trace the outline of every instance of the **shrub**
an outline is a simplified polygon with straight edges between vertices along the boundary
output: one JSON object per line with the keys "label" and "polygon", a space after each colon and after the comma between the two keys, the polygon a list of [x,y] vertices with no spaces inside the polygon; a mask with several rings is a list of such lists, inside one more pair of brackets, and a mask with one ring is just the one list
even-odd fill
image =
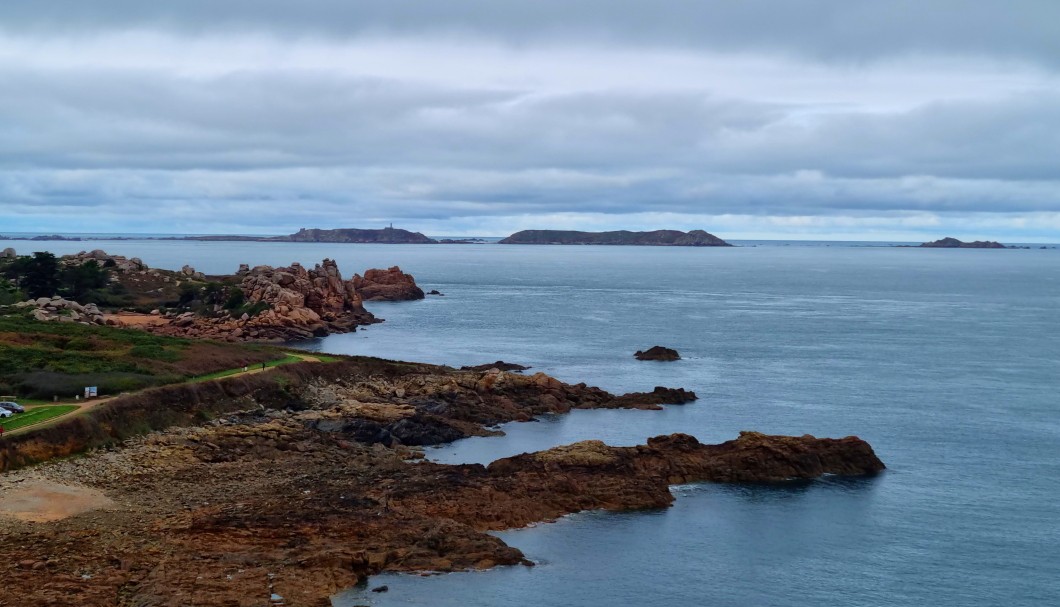
{"label": "shrub", "polygon": [[136,345],[129,350],[129,355],[135,358],[165,361],[177,361],[181,359],[180,353],[165,348],[164,346],[153,344]]}
{"label": "shrub", "polygon": [[241,288],[237,287],[234,287],[224,305],[224,308],[230,310],[234,310],[243,306],[245,302],[245,295]]}
{"label": "shrub", "polygon": [[79,336],[70,339],[65,345],[65,349],[79,351],[87,351],[96,349],[97,345],[94,340],[88,337]]}

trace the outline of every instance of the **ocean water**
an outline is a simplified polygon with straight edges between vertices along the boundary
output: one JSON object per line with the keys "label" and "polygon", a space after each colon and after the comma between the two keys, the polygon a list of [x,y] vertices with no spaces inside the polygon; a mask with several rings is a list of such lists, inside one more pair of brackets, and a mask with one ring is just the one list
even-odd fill
{"label": "ocean water", "polygon": [[[435,576],[384,575],[370,581],[391,587],[385,595],[354,589],[335,597],[335,605],[523,606],[686,605],[1053,605],[1060,590],[1060,250],[924,250],[886,247],[775,245],[721,249],[467,245],[438,246],[148,242],[10,243],[64,253],[91,247],[141,257],[150,265],[177,268],[187,262],[206,272],[232,272],[241,262],[279,264],[333,257],[346,273],[399,264],[423,286],[446,294],[417,302],[368,304],[386,322],[358,332],[299,344],[307,349],[460,365],[502,360],[527,364],[568,381],[584,381],[618,392],[670,385],[696,390],[700,401],[659,411],[585,411],[505,427],[506,437],[463,440],[428,453],[443,462],[479,462],[590,438],[631,446],[660,433],[687,432],[708,443],[729,440],[742,430],[825,436],[859,435],[871,443],[890,470],[872,479],[829,479],[786,486],[689,485],[672,488],[678,500],[667,510],[630,513],[584,513],[499,535],[539,565]],[[678,348],[684,359],[674,363],[636,362],[631,353],[656,344]]]}

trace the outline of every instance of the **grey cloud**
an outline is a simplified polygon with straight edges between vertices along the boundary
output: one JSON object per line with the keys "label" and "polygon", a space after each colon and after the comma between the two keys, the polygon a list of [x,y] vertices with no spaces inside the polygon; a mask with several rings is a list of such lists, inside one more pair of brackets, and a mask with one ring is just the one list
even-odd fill
{"label": "grey cloud", "polygon": [[[943,102],[896,112],[830,111],[804,117],[805,107],[720,98],[704,92],[575,91],[540,95],[521,90],[469,90],[390,81],[311,74],[255,73],[192,81],[160,75],[116,73],[65,73],[59,76],[0,70],[0,77],[18,88],[20,95],[0,98],[0,113],[10,125],[0,152],[0,167],[242,170],[304,167],[417,168],[426,174],[437,169],[472,171],[576,170],[604,174],[669,171],[709,174],[780,174],[811,169],[832,177],[865,178],[930,175],[942,178],[1020,180],[1060,180],[1055,158],[1060,154],[1060,93],[990,101]],[[530,185],[511,195],[533,195]]]}
{"label": "grey cloud", "polygon": [[[169,32],[161,38],[119,38],[92,48],[80,64],[67,40],[37,65],[0,64],[0,214],[6,220],[52,216],[207,232],[234,225],[268,231],[314,225],[367,224],[396,220],[413,225],[471,225],[478,220],[572,214],[793,217],[894,217],[910,213],[957,215],[1060,213],[1060,88],[1056,74],[1024,66],[1010,82],[984,81],[1000,72],[974,68],[977,52],[995,61],[1016,55],[1050,65],[1060,53],[1060,36],[1054,36],[1060,4],[974,2],[687,2],[665,10],[645,2],[526,3],[342,2],[186,2],[4,3],[0,8],[0,43],[6,31],[20,38],[9,47],[15,55],[74,33],[103,33],[129,28]],[[445,60],[388,77],[341,66],[348,57],[370,62],[373,45],[331,44],[327,37],[384,36],[386,32],[422,39],[416,51],[381,45],[380,67],[427,57],[435,44]],[[251,60],[213,71],[194,68],[230,43],[243,54],[285,52],[286,40],[299,51],[289,63]],[[201,31],[213,34],[186,62],[114,63],[114,48],[164,58]],[[484,38],[522,49],[467,75],[457,67],[491,45]],[[953,64],[962,77],[948,80],[947,66],[908,56],[915,52],[972,54]],[[728,71],[703,49],[754,53]],[[931,84],[917,95],[889,95],[889,86],[913,88],[919,80]],[[550,80],[558,58],[585,63]],[[509,78],[497,77],[507,61],[526,63]],[[574,44],[588,40],[600,47],[582,54]],[[458,31],[469,33],[469,39],[430,37]],[[889,60],[853,68],[845,64],[866,59]],[[310,49],[298,47],[301,36],[315,41]],[[263,44],[246,31],[268,32]],[[791,62],[791,55],[823,59]],[[665,47],[687,47],[672,57]],[[670,71],[652,80],[652,68]]]}
{"label": "grey cloud", "polygon": [[740,0],[703,0],[660,3],[646,0],[566,0],[426,2],[411,0],[226,0],[183,0],[177,3],[134,0],[39,0],[32,2],[6,2],[0,5],[0,26],[12,31],[83,31],[87,29],[148,28],[195,32],[243,30],[273,32],[295,36],[349,37],[367,34],[408,35],[432,34],[488,36],[518,44],[553,39],[602,41],[793,53],[839,61],[859,61],[909,53],[938,53],[1000,55],[1024,58],[1055,66],[1060,62],[1060,4],[1052,0],[897,0],[882,2],[866,0]]}

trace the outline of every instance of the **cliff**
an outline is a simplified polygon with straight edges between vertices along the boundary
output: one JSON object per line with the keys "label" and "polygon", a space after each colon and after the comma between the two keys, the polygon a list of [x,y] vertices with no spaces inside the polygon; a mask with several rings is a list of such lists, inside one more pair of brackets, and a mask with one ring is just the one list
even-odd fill
{"label": "cliff", "polygon": [[996,241],[984,241],[964,242],[955,238],[947,237],[936,241],[924,243],[918,246],[925,248],[963,248],[996,249],[1003,249],[1008,247]]}
{"label": "cliff", "polygon": [[501,244],[529,244],[546,245],[550,244],[571,245],[621,245],[644,246],[691,246],[695,247],[714,246],[732,246],[720,238],[701,230],[693,230],[686,233],[675,230],[660,230],[644,232],[619,231],[599,232],[565,231],[557,230],[523,230],[498,242]]}

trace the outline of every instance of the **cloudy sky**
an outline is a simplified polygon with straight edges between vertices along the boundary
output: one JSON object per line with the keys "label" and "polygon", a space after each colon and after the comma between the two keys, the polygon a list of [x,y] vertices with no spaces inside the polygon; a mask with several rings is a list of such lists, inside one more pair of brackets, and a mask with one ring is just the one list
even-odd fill
{"label": "cloudy sky", "polygon": [[728,238],[924,239],[944,236],[1060,242],[1060,3],[1055,0],[579,0],[250,0],[154,2],[139,0],[4,0],[0,5],[0,232],[285,233],[301,227],[377,227],[388,223],[437,235],[503,235],[524,228],[626,229],[702,228]]}

